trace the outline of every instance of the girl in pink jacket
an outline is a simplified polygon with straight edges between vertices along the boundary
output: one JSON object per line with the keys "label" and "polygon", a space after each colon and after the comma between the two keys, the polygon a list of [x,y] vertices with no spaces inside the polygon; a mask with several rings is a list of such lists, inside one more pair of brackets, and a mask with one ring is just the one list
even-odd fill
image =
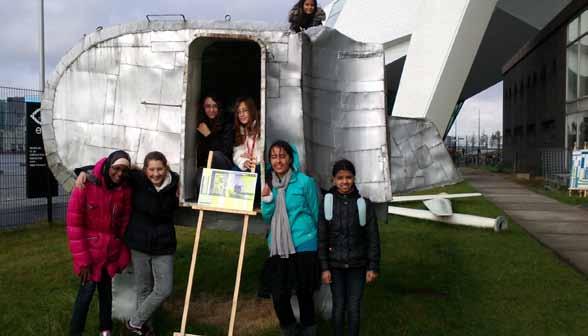
{"label": "girl in pink jacket", "polygon": [[130,164],[130,157],[125,151],[115,151],[106,158],[99,160],[96,164],[92,174],[88,177],[85,189],[74,188],[68,204],[66,221],[69,246],[73,259],[74,273],[80,277],[81,282],[73,309],[72,318],[70,324],[70,335],[82,335],[84,328],[87,314],[95,289],[99,291],[100,325],[101,336],[109,336],[112,328],[112,277],[126,267],[129,262],[129,250],[121,240],[126,230],[131,212],[131,190],[126,184],[125,180]]}

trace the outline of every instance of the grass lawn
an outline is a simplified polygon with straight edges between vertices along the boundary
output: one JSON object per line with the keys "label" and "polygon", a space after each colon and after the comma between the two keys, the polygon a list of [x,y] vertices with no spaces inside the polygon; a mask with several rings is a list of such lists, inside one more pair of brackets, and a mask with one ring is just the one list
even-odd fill
{"label": "grass lawn", "polygon": [[[380,223],[382,250],[381,274],[378,282],[366,289],[363,308],[362,335],[583,335],[588,329],[588,320],[584,317],[588,312],[588,281],[528,236],[518,225],[510,223],[510,230],[498,234],[488,230],[465,228],[395,216],[389,216],[387,223]],[[71,264],[63,226],[56,225],[0,234],[0,335],[65,335],[78,282],[71,272]],[[226,335],[240,238],[240,234],[205,230],[201,240],[194,291],[189,332],[210,335]],[[249,236],[237,319],[238,335],[279,335],[270,301],[255,299],[258,275],[267,250],[262,236]],[[157,316],[156,325],[162,335],[170,335],[179,328],[194,232],[194,228],[178,227],[178,246],[174,295]],[[497,217],[502,212],[483,198],[452,200],[455,212]],[[458,185],[426,192],[469,192],[474,191],[466,182]],[[95,305],[90,312],[86,330],[92,336],[97,328],[97,313]],[[319,335],[329,334],[328,322],[321,322]],[[408,206],[421,207],[418,202]]]}

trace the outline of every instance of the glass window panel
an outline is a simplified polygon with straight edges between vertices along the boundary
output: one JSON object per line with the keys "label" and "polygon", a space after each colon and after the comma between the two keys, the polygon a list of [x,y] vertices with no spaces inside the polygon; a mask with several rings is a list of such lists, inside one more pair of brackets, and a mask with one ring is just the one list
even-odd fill
{"label": "glass window panel", "polygon": [[582,13],[580,23],[580,36],[588,32],[588,10],[587,10]]}
{"label": "glass window panel", "polygon": [[568,26],[568,43],[575,40],[579,35],[578,34],[579,19],[577,18],[576,17]]}
{"label": "glass window panel", "polygon": [[578,43],[574,43],[574,44],[567,48],[567,81],[566,100],[570,101],[577,99],[578,77],[577,75],[578,71]]}
{"label": "glass window panel", "polygon": [[567,132],[567,147],[569,150],[573,149],[575,144],[576,144],[577,131],[577,127],[576,123],[568,118],[567,125],[568,123]]}
{"label": "glass window panel", "polygon": [[579,44],[580,51],[579,60],[579,71],[578,75],[579,79],[580,97],[588,96],[588,36],[584,36],[584,37],[580,39]]}

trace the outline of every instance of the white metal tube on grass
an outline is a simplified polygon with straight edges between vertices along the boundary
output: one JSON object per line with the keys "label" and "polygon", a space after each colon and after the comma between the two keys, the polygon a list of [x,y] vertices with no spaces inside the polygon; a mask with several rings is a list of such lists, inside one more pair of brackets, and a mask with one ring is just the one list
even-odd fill
{"label": "white metal tube on grass", "polygon": [[450,194],[445,194],[441,194],[431,195],[425,195],[403,196],[393,196],[390,202],[393,203],[405,202],[418,201],[422,201],[432,199],[440,199],[438,198],[445,199],[461,198],[474,197],[479,197],[483,195],[480,193],[472,193]]}
{"label": "white metal tube on grass", "polygon": [[435,216],[434,214],[429,211],[400,207],[388,206],[388,213],[398,215],[414,218],[443,222],[449,224],[492,229],[498,232],[507,229],[507,223],[505,218],[501,216],[494,218],[490,218],[464,214],[454,214],[450,216],[444,217]]}

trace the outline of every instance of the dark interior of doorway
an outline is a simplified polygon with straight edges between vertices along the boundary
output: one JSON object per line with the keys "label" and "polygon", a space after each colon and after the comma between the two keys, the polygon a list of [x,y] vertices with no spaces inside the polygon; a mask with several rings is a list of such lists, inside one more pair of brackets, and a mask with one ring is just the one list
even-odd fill
{"label": "dark interior of doorway", "polygon": [[[262,65],[261,60],[261,47],[255,41],[236,39],[226,39],[215,37],[201,37],[193,41],[189,49],[188,79],[187,88],[185,125],[186,129],[184,141],[184,200],[194,202],[197,192],[195,191],[197,167],[205,166],[205,162],[197,162],[198,146],[195,128],[197,124],[198,101],[208,94],[213,94],[219,98],[223,112],[227,121],[232,123],[234,119],[233,111],[234,103],[238,97],[251,97],[256,103],[259,110],[260,106]],[[265,118],[261,112],[260,118]]]}
{"label": "dark interior of doorway", "polygon": [[253,98],[259,109],[260,97],[261,71],[260,56],[260,46],[254,42],[250,41],[221,40],[213,43],[204,50],[202,58],[202,69],[201,86],[203,95],[210,93],[214,93],[221,101],[227,117],[232,116],[233,110],[233,106],[237,98],[242,97],[249,97]]}

